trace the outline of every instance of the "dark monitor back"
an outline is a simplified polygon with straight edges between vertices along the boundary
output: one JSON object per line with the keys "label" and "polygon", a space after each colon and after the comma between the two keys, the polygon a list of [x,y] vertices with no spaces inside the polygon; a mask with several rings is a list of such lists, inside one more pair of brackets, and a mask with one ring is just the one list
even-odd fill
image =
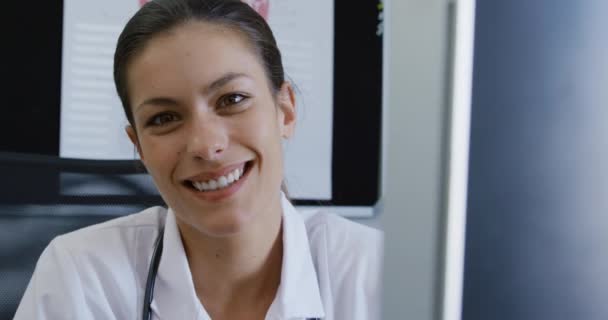
{"label": "dark monitor back", "polygon": [[469,320],[608,319],[608,278],[605,273],[608,268],[608,217],[608,114],[606,85],[608,81],[608,40],[606,36],[608,3],[601,1],[512,0],[508,1],[477,1],[468,207],[463,302],[463,319]]}

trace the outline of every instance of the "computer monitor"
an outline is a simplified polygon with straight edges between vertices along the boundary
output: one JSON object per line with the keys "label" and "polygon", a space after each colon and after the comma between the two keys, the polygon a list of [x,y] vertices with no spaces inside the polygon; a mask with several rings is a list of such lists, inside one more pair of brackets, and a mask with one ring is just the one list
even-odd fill
{"label": "computer monitor", "polygon": [[[287,76],[294,82],[298,92],[298,127],[294,138],[285,145],[287,183],[295,203],[302,206],[330,206],[356,217],[370,217],[380,196],[382,92],[382,4],[374,2],[359,3],[345,0],[283,1],[270,0],[253,3],[263,14],[273,29],[282,53]],[[12,119],[0,128],[0,151],[34,153],[72,158],[125,160],[136,158],[136,153],[124,133],[125,120],[112,82],[112,58],[118,34],[127,20],[146,0],[118,1],[65,0],[35,3],[17,3],[4,23],[20,32],[6,32],[5,45],[5,75],[11,80],[5,95],[7,118]]]}

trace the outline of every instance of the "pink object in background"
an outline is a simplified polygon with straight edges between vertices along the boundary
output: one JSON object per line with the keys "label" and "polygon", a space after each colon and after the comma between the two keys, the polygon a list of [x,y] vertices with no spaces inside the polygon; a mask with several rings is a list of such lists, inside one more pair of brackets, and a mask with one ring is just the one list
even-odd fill
{"label": "pink object in background", "polygon": [[[269,0],[242,0],[242,2],[246,3],[252,7],[259,14],[266,20],[268,19],[269,4]],[[140,7],[141,6],[142,6],[151,0],[139,0]]]}
{"label": "pink object in background", "polygon": [[269,0],[241,0],[251,6],[252,8],[266,20],[268,19],[269,4]]}

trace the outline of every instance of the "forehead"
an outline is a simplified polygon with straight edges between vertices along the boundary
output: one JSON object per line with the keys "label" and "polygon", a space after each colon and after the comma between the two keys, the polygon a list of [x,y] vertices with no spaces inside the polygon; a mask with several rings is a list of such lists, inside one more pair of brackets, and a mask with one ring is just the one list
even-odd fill
{"label": "forehead", "polygon": [[225,26],[203,22],[187,22],[150,39],[141,52],[134,57],[128,67],[127,81],[132,94],[134,89],[149,88],[159,89],[174,83],[195,82],[200,85],[204,82],[213,80],[229,72],[246,74],[254,78],[264,78],[264,71],[262,65],[249,42],[241,33]]}

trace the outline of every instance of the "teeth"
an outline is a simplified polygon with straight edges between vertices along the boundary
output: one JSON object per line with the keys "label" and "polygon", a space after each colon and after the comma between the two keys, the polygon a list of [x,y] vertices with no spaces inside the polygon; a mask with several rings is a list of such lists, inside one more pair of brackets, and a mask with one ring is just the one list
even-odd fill
{"label": "teeth", "polygon": [[238,168],[224,176],[222,176],[216,179],[212,179],[207,181],[198,182],[194,181],[191,182],[196,189],[200,191],[210,191],[224,188],[239,180],[243,174],[243,170]]}
{"label": "teeth", "polygon": [[228,184],[228,179],[224,176],[223,176],[218,179],[218,186],[221,188],[223,188],[227,186]]}

